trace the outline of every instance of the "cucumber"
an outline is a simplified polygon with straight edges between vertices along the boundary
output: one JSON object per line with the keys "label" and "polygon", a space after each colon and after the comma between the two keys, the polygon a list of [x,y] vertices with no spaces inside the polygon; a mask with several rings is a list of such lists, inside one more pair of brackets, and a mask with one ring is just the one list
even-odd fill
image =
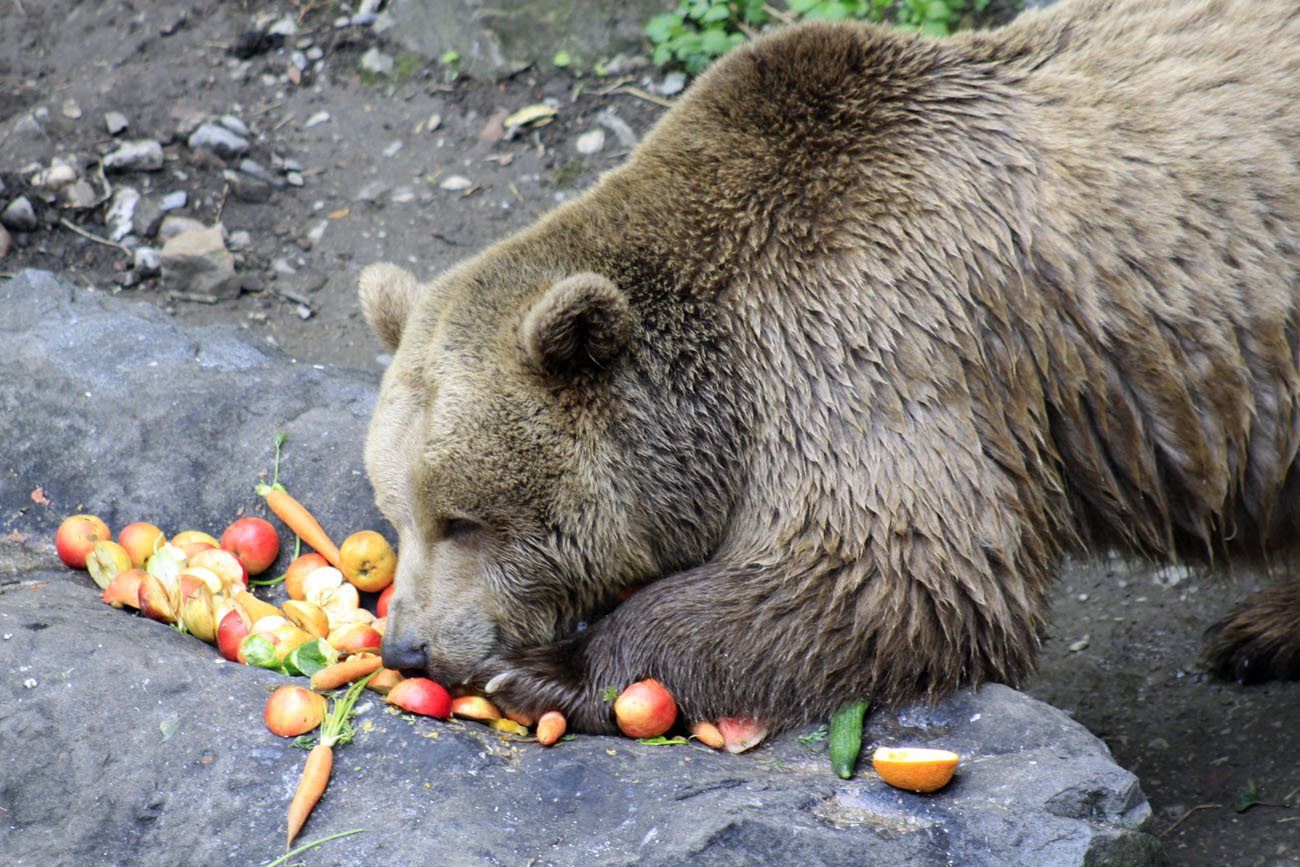
{"label": "cucumber", "polygon": [[842,779],[851,778],[861,749],[863,724],[869,701],[862,700],[844,704],[831,715],[829,729],[829,752],[834,771]]}

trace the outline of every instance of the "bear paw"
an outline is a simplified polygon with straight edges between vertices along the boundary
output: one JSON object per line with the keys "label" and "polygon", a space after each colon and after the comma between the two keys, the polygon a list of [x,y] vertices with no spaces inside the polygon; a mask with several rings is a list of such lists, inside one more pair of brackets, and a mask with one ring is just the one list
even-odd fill
{"label": "bear paw", "polygon": [[1216,674],[1243,684],[1271,680],[1300,679],[1300,581],[1292,584],[1278,585],[1249,596],[1207,631],[1206,655],[1209,666]]}
{"label": "bear paw", "polygon": [[611,707],[602,697],[588,675],[585,663],[585,643],[577,639],[569,639],[558,643],[504,653],[490,658],[480,665],[472,680],[483,688],[493,702],[503,709],[535,720],[547,711],[557,710],[564,714],[570,729],[593,733],[611,732],[615,730]]}

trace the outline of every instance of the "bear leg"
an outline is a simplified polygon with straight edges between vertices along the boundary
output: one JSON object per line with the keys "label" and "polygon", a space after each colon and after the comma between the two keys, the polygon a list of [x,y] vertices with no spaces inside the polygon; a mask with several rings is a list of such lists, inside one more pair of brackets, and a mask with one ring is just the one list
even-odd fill
{"label": "bear leg", "polygon": [[1206,655],[1209,666],[1218,675],[1244,683],[1278,680],[1300,679],[1300,579],[1271,587],[1247,597],[1207,631]]}

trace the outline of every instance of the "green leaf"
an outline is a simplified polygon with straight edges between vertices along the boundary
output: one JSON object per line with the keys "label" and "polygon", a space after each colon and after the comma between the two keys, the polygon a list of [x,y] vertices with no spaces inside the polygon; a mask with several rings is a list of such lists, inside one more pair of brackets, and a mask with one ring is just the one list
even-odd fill
{"label": "green leaf", "polygon": [[241,643],[241,648],[246,664],[267,669],[280,671],[282,668],[277,656],[275,647],[265,635],[253,634],[245,637]]}
{"label": "green leaf", "polygon": [[699,20],[701,24],[706,25],[718,23],[726,21],[730,19],[732,14],[730,9],[723,5],[711,7]]}
{"label": "green leaf", "polygon": [[558,68],[564,68],[569,66],[572,61],[571,56],[568,51],[561,50],[554,55],[552,63]]}
{"label": "green leaf", "polygon": [[291,746],[303,750],[311,750],[317,744],[317,735],[309,733],[297,737],[291,742]]}
{"label": "green leaf", "polygon": [[921,24],[920,29],[922,33],[931,36],[941,37],[949,35],[949,29],[946,21],[928,20]]}
{"label": "green leaf", "polygon": [[660,44],[666,42],[672,37],[674,30],[681,26],[682,20],[680,16],[669,13],[651,18],[645,25],[645,34],[652,43]]}
{"label": "green leaf", "polygon": [[928,20],[937,21],[946,21],[955,16],[947,0],[930,0],[925,7],[925,16]]}
{"label": "green leaf", "polygon": [[673,58],[673,51],[671,46],[667,44],[660,44],[654,50],[652,56],[652,62],[657,66],[663,66],[670,62]]}
{"label": "green leaf", "polygon": [[1257,788],[1254,781],[1249,781],[1246,787],[1236,790],[1233,808],[1236,812],[1240,813],[1244,812],[1259,803]]}
{"label": "green leaf", "polygon": [[827,726],[823,725],[806,735],[800,736],[796,739],[805,746],[812,746],[824,742],[827,738],[829,733]]}
{"label": "green leaf", "polygon": [[650,738],[641,738],[637,741],[642,744],[652,746],[675,745],[681,745],[689,742],[685,737],[677,736],[672,738],[661,735]]}
{"label": "green leaf", "polygon": [[162,739],[165,742],[173,736],[180,726],[180,719],[178,714],[173,713],[160,722],[160,728]]}
{"label": "green leaf", "polygon": [[710,57],[717,57],[726,53],[733,46],[726,31],[718,27],[714,27],[704,31],[701,36],[700,52]]}
{"label": "green leaf", "polygon": [[310,677],[318,671],[331,665],[338,661],[338,652],[324,638],[319,638],[313,641],[305,643],[291,652],[287,660],[288,664],[303,675]]}
{"label": "green leaf", "polygon": [[459,53],[454,50],[448,50],[441,55],[440,62],[442,65],[449,66],[457,64],[461,60]]}
{"label": "green leaf", "polygon": [[606,702],[614,702],[618,697],[619,691],[616,687],[610,686],[604,689],[601,694],[602,700]]}

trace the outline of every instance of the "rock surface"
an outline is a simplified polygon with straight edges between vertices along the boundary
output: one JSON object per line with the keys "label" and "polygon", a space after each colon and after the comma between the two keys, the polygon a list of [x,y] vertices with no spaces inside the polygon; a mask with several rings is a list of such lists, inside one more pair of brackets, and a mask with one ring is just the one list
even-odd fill
{"label": "rock surface", "polygon": [[[0,286],[0,437],[6,443],[5,482],[0,488],[0,724],[0,848],[9,863],[257,863],[280,854],[285,810],[305,755],[263,729],[261,707],[280,675],[223,662],[211,648],[174,630],[102,604],[88,575],[58,568],[51,542],[60,518],[79,509],[95,512],[116,529],[133,520],[219,532],[239,511],[258,512],[252,485],[271,462],[275,432],[289,433],[280,477],[334,533],[384,525],[374,510],[359,456],[377,382],[363,373],[301,363],[251,344],[235,326],[184,329],[156,308],[74,289],[44,272],[27,271]],[[300,840],[364,827],[305,856],[310,863],[425,863],[437,851],[445,863],[568,864],[1154,864],[1158,842],[1142,828],[1150,812],[1134,777],[1114,764],[1103,744],[1061,712],[1002,686],[958,693],[937,707],[870,714],[865,744],[943,746],[965,757],[955,782],[937,795],[917,796],[888,788],[864,762],[853,781],[833,777],[821,744],[802,745],[808,725],[740,757],[696,746],[650,747],[619,738],[582,736],[551,749],[505,740],[477,724],[401,718],[371,697],[354,743],[340,750],[332,781]]]}
{"label": "rock surface", "polygon": [[161,250],[161,270],[165,289],[218,299],[238,296],[241,284],[235,271],[233,255],[225,248],[220,227],[215,226],[199,230],[182,232],[169,238]]}

